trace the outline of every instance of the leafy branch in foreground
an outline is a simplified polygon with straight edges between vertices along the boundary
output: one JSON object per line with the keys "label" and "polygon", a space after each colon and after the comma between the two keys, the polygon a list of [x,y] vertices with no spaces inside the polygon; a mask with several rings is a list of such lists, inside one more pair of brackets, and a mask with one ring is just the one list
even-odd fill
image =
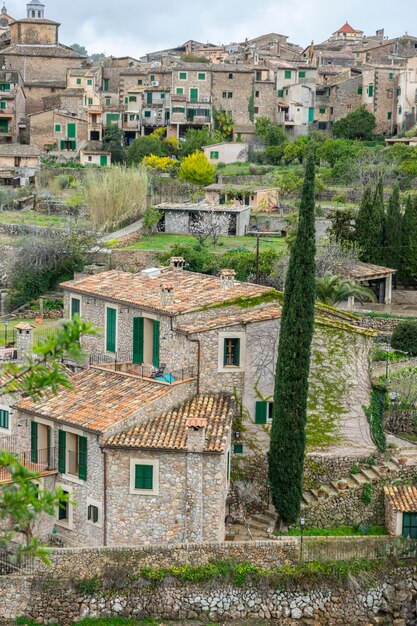
{"label": "leafy branch in foreground", "polygon": [[22,393],[36,400],[42,397],[46,390],[50,389],[53,393],[57,392],[59,386],[70,387],[67,371],[63,362],[67,358],[78,362],[82,357],[82,350],[80,344],[80,338],[84,335],[95,335],[96,333],[91,324],[83,321],[76,315],[73,320],[65,321],[55,334],[37,346],[33,350],[33,356],[28,355],[23,363],[8,363],[0,367],[0,395]]}

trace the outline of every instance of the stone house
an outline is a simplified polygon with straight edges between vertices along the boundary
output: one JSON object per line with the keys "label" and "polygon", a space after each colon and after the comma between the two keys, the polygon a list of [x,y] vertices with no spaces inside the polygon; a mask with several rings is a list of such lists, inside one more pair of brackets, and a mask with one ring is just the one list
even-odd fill
{"label": "stone house", "polygon": [[215,164],[222,163],[247,162],[248,158],[248,143],[222,142],[221,143],[213,144],[202,147],[202,149],[205,155],[210,162]]}
{"label": "stone house", "polygon": [[309,127],[314,123],[314,117],[316,78],[317,72],[316,68],[304,63],[298,63],[286,61],[280,61],[276,66],[276,84],[278,100],[275,105],[276,109],[276,121],[284,125],[287,131],[294,136],[304,135],[308,133]]}
{"label": "stone house", "polygon": [[25,186],[34,181],[35,174],[40,168],[40,157],[41,151],[35,146],[13,143],[15,144],[0,144],[0,184],[11,185],[16,187]]}
{"label": "stone house", "polygon": [[391,536],[401,536],[413,539],[417,539],[417,488],[414,486],[384,486],[386,528]]}
{"label": "stone house", "polygon": [[104,150],[102,142],[98,141],[90,141],[86,142],[80,150],[80,163],[83,165],[94,165],[104,167],[111,166],[111,153]]}
{"label": "stone house", "polygon": [[244,200],[235,199],[233,203],[227,204],[183,203],[176,204],[170,203],[161,203],[155,207],[162,215],[158,227],[159,232],[175,234],[190,234],[196,229],[201,229],[209,232],[212,228],[218,236],[245,236],[249,228],[251,208],[245,204]]}
{"label": "stone house", "polygon": [[267,189],[254,186],[240,185],[235,185],[231,186],[223,183],[213,183],[205,188],[205,199],[206,203],[211,204],[224,205],[225,203],[232,202],[237,199],[239,201],[250,207],[252,211],[267,212],[277,211],[279,198],[279,188],[271,188]]}
{"label": "stone house", "polygon": [[87,140],[88,136],[87,134],[88,128],[87,120],[72,114],[62,112],[58,110],[50,110],[36,113],[29,115],[30,143],[35,146],[41,149],[47,149],[62,156],[74,157],[77,152]]}
{"label": "stone house", "polygon": [[20,129],[25,125],[26,95],[24,90],[22,77],[18,71],[6,71],[2,70],[0,73],[0,143],[17,143],[20,138]]}

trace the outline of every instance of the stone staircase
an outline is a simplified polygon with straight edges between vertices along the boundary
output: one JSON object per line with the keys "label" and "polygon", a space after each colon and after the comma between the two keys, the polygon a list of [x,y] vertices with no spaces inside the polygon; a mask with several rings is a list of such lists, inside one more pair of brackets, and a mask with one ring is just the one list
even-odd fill
{"label": "stone staircase", "polygon": [[[362,488],[364,484],[378,482],[381,478],[388,477],[392,474],[398,474],[403,467],[416,467],[417,473],[417,457],[415,451],[402,450],[400,455],[393,457],[374,466],[365,466],[360,468],[359,472],[343,478],[346,482],[350,491]],[[313,507],[329,498],[336,497],[345,492],[338,487],[338,479],[322,485],[326,491],[325,497],[319,495],[319,490],[315,489],[307,489],[303,491],[301,510]],[[270,533],[270,529],[275,527],[277,516],[274,508],[271,504],[269,508],[262,513],[251,516],[250,529],[259,536],[269,537]],[[400,463],[398,459],[407,457],[407,463],[405,466]]]}

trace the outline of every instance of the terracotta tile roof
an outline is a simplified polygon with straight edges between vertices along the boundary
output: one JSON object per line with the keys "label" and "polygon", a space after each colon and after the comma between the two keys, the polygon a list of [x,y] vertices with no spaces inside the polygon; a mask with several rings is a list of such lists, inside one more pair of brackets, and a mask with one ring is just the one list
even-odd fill
{"label": "terracotta tile roof", "polygon": [[361,280],[372,279],[387,275],[396,273],[396,270],[389,268],[368,263],[355,262],[355,264],[346,268],[344,271],[342,268],[341,272],[343,275],[353,279]]}
{"label": "terracotta tile roof", "polygon": [[[236,281],[232,287],[224,288],[219,277],[168,268],[161,268],[159,274],[149,277],[141,273],[129,273],[116,270],[79,278],[63,283],[62,287],[73,292],[99,297],[109,301],[113,301],[139,307],[148,310],[153,310],[171,314],[178,314],[200,309],[214,304],[227,302],[243,297],[255,297],[270,292],[270,288],[248,283],[244,283]],[[161,302],[161,283],[167,282],[174,284],[172,302]]]}
{"label": "terracotta tile roof", "polygon": [[340,29],[335,32],[338,33],[345,33],[352,34],[361,33],[362,31],[357,30],[352,27],[347,21]]}
{"label": "terracotta tile roof", "polygon": [[219,328],[265,321],[281,318],[282,310],[280,306],[272,305],[271,306],[249,310],[241,310],[235,311],[230,314],[217,317],[213,319],[181,325],[178,330],[192,334],[207,332],[211,330]]}
{"label": "terracotta tile roof", "polygon": [[400,512],[417,512],[417,487],[411,486],[385,486],[384,489],[385,498],[394,510]]}
{"label": "terracotta tile roof", "polygon": [[17,404],[18,409],[32,413],[39,416],[52,419],[97,432],[104,432],[111,426],[133,414],[143,407],[170,392],[170,387],[139,379],[139,378],[118,373],[92,368],[76,374],[71,378],[72,389],[62,389],[57,395],[48,397],[37,403],[27,398]]}
{"label": "terracotta tile roof", "polygon": [[0,156],[39,157],[42,151],[35,146],[23,144],[19,144],[0,144]]}
{"label": "terracotta tile roof", "polygon": [[178,407],[159,416],[151,418],[128,431],[113,435],[103,444],[109,447],[138,448],[187,451],[188,435],[188,426],[200,428],[207,422],[204,451],[209,452],[224,452],[227,442],[231,426],[232,414],[232,398],[224,395],[195,396]]}

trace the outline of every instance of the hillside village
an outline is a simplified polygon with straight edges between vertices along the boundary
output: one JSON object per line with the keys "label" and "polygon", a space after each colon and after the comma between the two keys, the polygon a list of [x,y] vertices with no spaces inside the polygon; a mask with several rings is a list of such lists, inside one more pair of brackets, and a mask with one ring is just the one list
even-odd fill
{"label": "hillside village", "polygon": [[82,46],[60,44],[59,23],[48,19],[48,5],[31,0],[24,18],[11,17],[3,5],[0,22],[0,624],[144,625],[236,622],[237,626],[274,624],[316,626],[416,623],[417,449],[417,36],[388,37],[383,28],[370,36],[347,22],[323,41],[302,47],[278,32],[222,45],[192,41],[138,58],[82,54]]}

